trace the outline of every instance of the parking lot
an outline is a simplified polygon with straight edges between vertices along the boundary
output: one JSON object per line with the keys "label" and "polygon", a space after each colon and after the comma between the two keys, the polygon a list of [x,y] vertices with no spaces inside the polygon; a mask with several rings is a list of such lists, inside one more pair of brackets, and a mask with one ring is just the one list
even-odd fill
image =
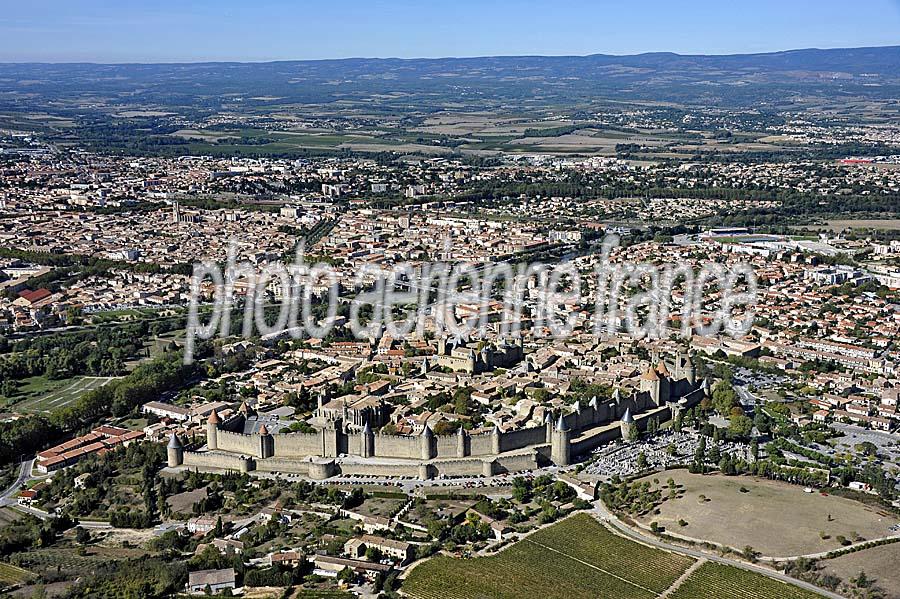
{"label": "parking lot", "polygon": [[[699,443],[699,434],[692,431],[677,432],[665,431],[651,438],[631,443],[618,442],[599,448],[593,452],[589,463],[582,472],[595,476],[600,480],[605,481],[616,475],[622,477],[631,476],[648,469],[660,470],[692,462]],[[745,444],[723,442],[718,443],[720,455],[726,454],[743,459],[749,459],[749,446]],[[642,470],[637,467],[638,457],[642,452],[645,456],[647,464]],[[707,438],[707,452],[716,445]]]}

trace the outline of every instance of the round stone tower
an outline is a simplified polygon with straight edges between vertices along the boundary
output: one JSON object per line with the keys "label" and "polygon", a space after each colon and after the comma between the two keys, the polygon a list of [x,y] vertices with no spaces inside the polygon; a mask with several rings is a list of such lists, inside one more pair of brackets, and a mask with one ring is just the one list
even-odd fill
{"label": "round stone tower", "polygon": [[361,436],[361,456],[365,458],[373,457],[375,452],[374,451],[375,437],[368,420],[366,420]]}
{"label": "round stone tower", "polygon": [[621,429],[621,437],[627,442],[635,441],[638,437],[638,430],[631,413],[630,408],[626,408],[626,410],[622,417],[620,425]]}
{"label": "round stone tower", "polygon": [[551,441],[551,459],[557,466],[566,466],[570,464],[571,459],[570,436],[570,430],[566,424],[563,415],[561,413],[554,429]]}
{"label": "round stone tower", "polygon": [[460,426],[457,433],[457,457],[465,457],[467,453],[466,449],[467,445],[467,435],[465,429],[461,426]]}
{"label": "round stone tower", "polygon": [[431,460],[434,456],[432,448],[434,436],[433,431],[427,423],[420,437],[420,441],[421,459],[426,460]]}
{"label": "round stone tower", "polygon": [[259,430],[259,458],[264,459],[271,457],[274,453],[274,440],[265,424],[262,424]]}
{"label": "round stone tower", "polygon": [[174,432],[170,437],[167,447],[167,462],[169,467],[176,467],[183,464],[183,446],[177,435]]}
{"label": "round stone tower", "polygon": [[217,449],[217,438],[218,426],[221,421],[219,416],[216,410],[213,410],[210,414],[207,423],[207,448],[212,451]]}

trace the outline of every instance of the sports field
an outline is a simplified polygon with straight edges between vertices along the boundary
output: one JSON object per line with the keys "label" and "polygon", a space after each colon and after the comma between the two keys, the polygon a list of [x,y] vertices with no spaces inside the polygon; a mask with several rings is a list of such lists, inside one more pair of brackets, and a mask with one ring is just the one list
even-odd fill
{"label": "sports field", "polygon": [[109,383],[114,378],[106,377],[78,377],[68,381],[64,381],[41,393],[36,393],[26,399],[15,404],[14,409],[19,412],[32,413],[48,413],[56,409],[61,408],[75,401],[89,391]]}
{"label": "sports field", "polygon": [[461,559],[441,555],[424,562],[412,569],[401,589],[415,599],[510,599],[524,597],[536,597],[542,599],[634,599],[665,597],[680,599],[815,599],[818,594],[740,568],[710,563],[697,563],[693,558],[646,546],[623,537],[611,531],[587,514],[581,513],[530,535],[493,556]]}

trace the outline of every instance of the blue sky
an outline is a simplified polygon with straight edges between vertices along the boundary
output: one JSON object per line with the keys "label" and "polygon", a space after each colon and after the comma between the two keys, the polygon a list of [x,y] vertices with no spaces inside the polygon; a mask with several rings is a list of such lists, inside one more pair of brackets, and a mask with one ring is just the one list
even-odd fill
{"label": "blue sky", "polygon": [[468,0],[269,1],[73,0],[6,1],[0,13],[0,62],[25,61],[160,62],[170,61],[307,59],[353,57],[429,57],[540,54],[551,55],[604,53],[623,54],[656,51],[714,54],[769,51],[798,48],[900,45],[900,0],[815,0],[622,1]]}

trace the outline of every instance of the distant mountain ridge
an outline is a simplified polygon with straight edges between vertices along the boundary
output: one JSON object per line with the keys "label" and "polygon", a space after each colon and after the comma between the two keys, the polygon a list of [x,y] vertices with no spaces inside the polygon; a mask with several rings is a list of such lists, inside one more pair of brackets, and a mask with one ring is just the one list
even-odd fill
{"label": "distant mountain ridge", "polygon": [[684,55],[662,52],[620,56],[600,54],[584,56],[508,56],[465,58],[359,58],[251,63],[231,62],[132,64],[96,64],[0,63],[0,102],[26,93],[35,96],[77,97],[92,94],[107,95],[112,102],[127,103],[127,97],[161,105],[188,105],[220,100],[223,95],[249,95],[255,97],[273,97],[292,102],[327,102],[390,93],[413,96],[450,94],[464,100],[482,99],[500,101],[532,97],[548,102],[569,101],[595,97],[728,105],[742,105],[784,101],[787,96],[844,94],[883,99],[900,97],[900,46],[793,50],[755,54],[715,55]]}

